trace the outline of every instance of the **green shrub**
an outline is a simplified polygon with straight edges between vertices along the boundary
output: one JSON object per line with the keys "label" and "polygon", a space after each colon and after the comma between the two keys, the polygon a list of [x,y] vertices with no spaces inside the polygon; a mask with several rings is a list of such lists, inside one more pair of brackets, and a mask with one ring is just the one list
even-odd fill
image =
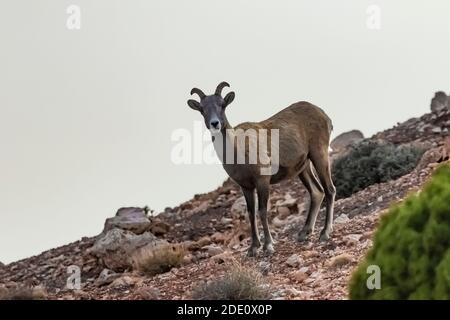
{"label": "green shrub", "polygon": [[354,146],[350,152],[334,161],[332,167],[333,180],[337,190],[337,198],[342,198],[351,196],[352,194],[373,184],[384,182],[397,178],[408,173],[414,169],[423,154],[424,150],[409,146],[398,146],[388,143],[381,143],[370,141],[364,141]]}
{"label": "green shrub", "polygon": [[[375,235],[373,247],[368,253],[365,259],[355,271],[350,282],[350,299],[450,299],[450,164],[438,168],[433,177],[418,195],[411,195],[401,204],[392,207],[389,211],[381,220],[380,226]],[[370,264],[379,266],[381,273],[381,289],[367,289],[366,282],[368,277],[367,268]]]}
{"label": "green shrub", "polygon": [[222,277],[213,280],[205,284],[203,284],[194,289],[193,294],[193,299],[200,300],[260,300],[268,298],[268,291],[262,287],[261,275],[255,271],[236,264],[229,273]]}

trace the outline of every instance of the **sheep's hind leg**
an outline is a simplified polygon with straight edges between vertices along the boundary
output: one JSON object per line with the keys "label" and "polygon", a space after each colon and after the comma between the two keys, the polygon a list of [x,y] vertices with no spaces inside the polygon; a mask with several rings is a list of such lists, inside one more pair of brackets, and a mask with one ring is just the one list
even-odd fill
{"label": "sheep's hind leg", "polygon": [[243,193],[246,201],[247,207],[251,228],[251,244],[246,255],[250,257],[255,257],[257,254],[257,250],[261,245],[257,228],[256,218],[255,211],[255,189],[250,189],[242,188]]}
{"label": "sheep's hind leg", "polygon": [[303,171],[299,175],[300,179],[309,193],[310,195],[310,203],[309,210],[306,221],[304,226],[298,235],[298,241],[303,241],[307,240],[308,236],[313,232],[316,221],[317,216],[319,212],[321,204],[324,198],[324,190],[312,171],[310,162]]}
{"label": "sheep's hind leg", "polygon": [[326,216],[325,225],[320,235],[320,241],[325,241],[329,239],[331,235],[333,229],[333,225],[334,203],[336,191],[335,187],[332,181],[331,174],[328,151],[327,147],[316,151],[312,150],[311,153],[311,159],[316,170],[320,181],[324,189],[326,202]]}

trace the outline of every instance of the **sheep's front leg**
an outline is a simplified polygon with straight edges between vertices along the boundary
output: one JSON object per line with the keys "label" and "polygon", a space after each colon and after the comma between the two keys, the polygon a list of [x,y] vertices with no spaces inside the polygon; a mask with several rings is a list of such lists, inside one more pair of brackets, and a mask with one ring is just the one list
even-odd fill
{"label": "sheep's front leg", "polygon": [[269,228],[267,214],[267,208],[269,197],[269,183],[258,184],[257,190],[258,196],[258,209],[264,233],[264,240],[263,249],[265,253],[270,255],[274,252],[273,241]]}
{"label": "sheep's front leg", "polygon": [[261,245],[257,228],[255,210],[255,189],[248,189],[242,188],[243,193],[246,201],[247,207],[251,228],[251,244],[247,254],[250,257],[255,257],[257,254],[257,250]]}

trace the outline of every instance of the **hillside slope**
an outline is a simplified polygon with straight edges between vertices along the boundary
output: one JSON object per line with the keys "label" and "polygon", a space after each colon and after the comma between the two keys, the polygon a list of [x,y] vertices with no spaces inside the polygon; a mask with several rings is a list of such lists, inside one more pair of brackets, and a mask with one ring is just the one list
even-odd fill
{"label": "hillside slope", "polygon": [[[295,242],[296,234],[303,224],[308,203],[306,192],[298,180],[287,181],[273,187],[271,191],[270,210],[271,223],[276,243],[276,253],[269,257],[261,255],[254,259],[245,257],[249,239],[248,225],[245,220],[245,204],[238,188],[234,183],[227,181],[219,188],[209,193],[199,195],[175,208],[168,208],[151,220],[150,231],[157,236],[170,242],[184,243],[190,250],[182,266],[155,276],[145,276],[129,269],[105,272],[105,262],[92,254],[91,249],[99,237],[87,238],[5,266],[0,266],[0,296],[18,288],[34,288],[31,293],[38,291],[47,299],[190,299],[192,289],[201,283],[225,273],[235,261],[261,272],[273,299],[346,299],[348,278],[355,266],[372,244],[371,237],[380,217],[390,204],[401,200],[410,192],[417,192],[430,175],[437,163],[447,161],[450,150],[449,134],[450,126],[450,110],[442,109],[407,121],[373,136],[372,140],[382,139],[397,144],[418,144],[428,149],[415,170],[399,179],[371,186],[347,198],[338,200],[335,209],[336,220],[332,239],[326,243],[319,243],[317,237],[323,223],[323,211],[321,211],[314,235],[310,241],[305,243]],[[78,291],[66,288],[68,266],[79,266],[81,273],[81,287]]]}

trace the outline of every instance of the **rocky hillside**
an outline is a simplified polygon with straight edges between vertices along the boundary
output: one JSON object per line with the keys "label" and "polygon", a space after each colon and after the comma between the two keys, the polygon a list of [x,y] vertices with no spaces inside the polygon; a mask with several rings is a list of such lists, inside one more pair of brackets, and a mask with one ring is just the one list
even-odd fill
{"label": "rocky hillside", "polygon": [[[256,258],[247,258],[245,254],[249,243],[249,228],[246,219],[245,202],[237,186],[228,180],[215,191],[199,195],[175,208],[169,208],[155,216],[148,216],[148,208],[122,208],[111,218],[106,221],[103,232],[96,237],[82,239],[76,242],[44,252],[36,256],[6,265],[0,264],[0,298],[99,299],[191,299],[192,290],[201,284],[228,272],[236,263],[260,272],[263,276],[262,280],[272,299],[345,299],[347,295],[347,285],[350,274],[372,243],[371,237],[383,212],[393,203],[400,201],[409,193],[419,191],[437,164],[448,161],[450,150],[450,103],[438,92],[432,102],[432,112],[399,124],[375,135],[367,140],[385,140],[398,145],[413,144],[427,149],[417,167],[410,173],[395,180],[373,185],[347,198],[338,200],[335,209],[335,226],[332,239],[325,243],[318,242],[317,235],[323,224],[323,210],[319,215],[316,231],[310,241],[303,243],[296,242],[296,235],[304,222],[309,199],[301,183],[296,180],[284,182],[271,188],[270,216],[276,251],[271,257],[261,255]],[[137,268],[142,257],[155,259],[161,256],[162,251],[166,260],[169,255],[177,267],[158,270]],[[362,134],[343,135],[344,141],[335,141],[334,145],[339,147],[333,156],[345,151],[349,144],[362,139]],[[72,281],[79,271],[81,282]]]}

